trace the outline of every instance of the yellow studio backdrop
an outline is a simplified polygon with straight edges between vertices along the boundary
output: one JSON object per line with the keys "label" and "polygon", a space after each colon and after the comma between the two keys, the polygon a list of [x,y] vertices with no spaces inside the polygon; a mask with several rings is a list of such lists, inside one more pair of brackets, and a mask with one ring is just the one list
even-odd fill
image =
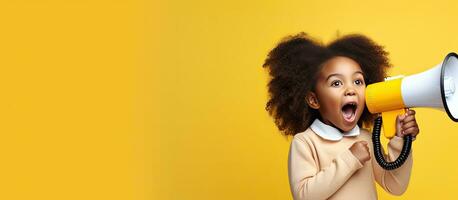
{"label": "yellow studio backdrop", "polygon": [[[261,66],[268,53],[283,36],[304,31],[326,43],[335,39],[337,34],[360,33],[367,35],[386,48],[394,65],[389,75],[408,75],[424,71],[441,62],[447,53],[458,50],[457,1],[417,1],[413,2],[387,1],[303,1],[209,1],[204,0],[190,1],[162,1],[158,3],[159,34],[155,43],[157,59],[154,65],[158,70],[154,95],[158,103],[154,112],[158,113],[158,139],[154,161],[154,199],[291,199],[287,174],[287,156],[291,138],[282,137],[271,118],[264,109],[267,98],[267,73]],[[458,125],[451,121],[445,113],[429,109],[416,109],[420,133],[413,145],[414,163],[411,180],[407,191],[400,197],[393,196],[377,187],[379,199],[453,199],[458,185],[458,144]]]}
{"label": "yellow studio backdrop", "polygon": [[1,1],[0,6],[0,145],[0,199],[153,199],[153,193],[153,134],[158,120],[153,113],[154,98],[153,45],[156,9],[155,2],[137,1],[68,1],[47,0],[43,1]]}
{"label": "yellow studio backdrop", "polygon": [[[40,1],[21,0],[0,2],[0,117],[0,159],[0,199],[291,199],[287,175],[287,158],[290,138],[282,137],[264,108],[267,100],[267,73],[261,66],[268,52],[284,36],[304,31],[326,43],[338,34],[363,33],[385,46],[395,67],[389,73],[393,75],[402,74],[408,75],[424,71],[440,62],[449,51],[458,51],[456,1],[440,1],[401,3],[394,1],[377,2],[355,1],[176,1],[156,0]],[[394,197],[378,188],[379,199],[452,199],[458,183],[458,158],[454,155],[458,150],[458,125],[450,121],[444,113],[427,109],[417,109],[417,118],[421,131],[414,145],[414,166],[408,191],[400,197]]]}

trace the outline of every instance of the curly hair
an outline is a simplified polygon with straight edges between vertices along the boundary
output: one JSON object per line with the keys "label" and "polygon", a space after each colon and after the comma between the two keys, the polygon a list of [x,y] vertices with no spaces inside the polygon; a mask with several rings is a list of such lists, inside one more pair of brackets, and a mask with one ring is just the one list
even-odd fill
{"label": "curly hair", "polygon": [[[383,81],[386,75],[386,71],[391,65],[388,58],[388,54],[383,47],[377,44],[366,36],[358,34],[347,35],[339,38],[326,45],[315,40],[302,31],[301,33],[295,35],[284,37],[277,46],[270,51],[263,65],[268,70],[270,77],[268,88],[269,98],[265,108],[274,119],[279,130],[285,135],[293,135],[305,131],[319,115],[318,111],[308,106],[306,100],[306,96],[309,91],[314,91],[316,80],[324,62],[336,56],[342,56],[350,58],[357,62],[360,66],[364,74],[365,83],[368,85],[372,83]],[[358,122],[359,126],[371,124],[375,116],[368,111],[366,106]]]}

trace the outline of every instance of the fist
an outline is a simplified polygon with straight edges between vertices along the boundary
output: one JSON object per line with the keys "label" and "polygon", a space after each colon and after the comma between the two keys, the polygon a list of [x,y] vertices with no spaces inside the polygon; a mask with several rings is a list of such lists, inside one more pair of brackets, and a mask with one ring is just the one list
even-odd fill
{"label": "fist", "polygon": [[403,137],[406,135],[411,135],[414,141],[419,132],[418,124],[416,122],[415,116],[415,112],[414,110],[410,110],[408,109],[405,115],[403,115],[397,116],[396,123],[396,135],[399,137]]}
{"label": "fist", "polygon": [[370,154],[368,144],[366,141],[357,141],[359,142],[355,142],[349,149],[356,158],[363,164],[367,161],[370,160]]}

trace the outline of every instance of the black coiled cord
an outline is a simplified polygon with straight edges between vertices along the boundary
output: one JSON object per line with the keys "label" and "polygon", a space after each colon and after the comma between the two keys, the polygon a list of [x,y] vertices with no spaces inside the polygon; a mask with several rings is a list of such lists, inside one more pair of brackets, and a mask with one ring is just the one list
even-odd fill
{"label": "black coiled cord", "polygon": [[374,126],[372,136],[373,146],[375,158],[379,165],[383,168],[387,170],[392,170],[397,168],[401,166],[407,159],[411,149],[412,141],[412,136],[410,135],[404,136],[404,142],[403,147],[400,154],[396,160],[392,162],[388,162],[385,160],[382,152],[382,148],[380,140],[380,132],[382,123],[382,119],[381,117],[377,117],[374,122]]}

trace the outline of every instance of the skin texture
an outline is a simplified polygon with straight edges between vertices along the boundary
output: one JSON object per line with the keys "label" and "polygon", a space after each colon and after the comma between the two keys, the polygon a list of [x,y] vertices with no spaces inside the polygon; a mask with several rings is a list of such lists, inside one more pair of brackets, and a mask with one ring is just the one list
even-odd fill
{"label": "skin texture", "polygon": [[368,143],[365,141],[359,141],[357,142],[356,142],[349,148],[353,155],[362,163],[364,163],[370,160],[371,159],[369,150]]}
{"label": "skin texture", "polygon": [[[309,106],[319,111],[322,122],[336,128],[343,132],[347,132],[354,128],[364,109],[365,103],[365,88],[364,77],[361,69],[358,63],[351,59],[346,57],[342,57],[338,56],[331,59],[324,63],[323,67],[318,76],[316,84],[315,92],[311,92],[306,96]],[[355,112],[356,118],[350,123],[344,120],[342,108],[345,104],[351,101],[356,102],[357,107]]]}
{"label": "skin texture", "polygon": [[[365,107],[365,90],[366,86],[364,80],[364,76],[358,63],[351,59],[346,57],[337,56],[325,62],[318,76],[314,92],[309,92],[306,97],[307,104],[312,108],[318,110],[320,114],[320,119],[326,124],[334,127],[343,132],[349,131],[355,127]],[[415,138],[419,132],[419,129],[415,119],[415,110],[408,110],[406,114],[397,117],[396,124],[396,136],[401,137],[410,134]],[[348,149],[358,158],[361,163],[364,163],[370,159],[370,154],[367,142],[363,141],[357,141]],[[355,118],[351,123],[345,120],[343,115],[342,108],[347,102],[355,102],[357,106],[355,113]]]}
{"label": "skin texture", "polygon": [[419,128],[417,123],[416,122],[415,116],[416,112],[413,110],[409,109],[406,113],[405,115],[401,115],[397,117],[396,124],[396,135],[399,137],[403,137],[406,135],[412,135],[414,141],[419,132]]}

